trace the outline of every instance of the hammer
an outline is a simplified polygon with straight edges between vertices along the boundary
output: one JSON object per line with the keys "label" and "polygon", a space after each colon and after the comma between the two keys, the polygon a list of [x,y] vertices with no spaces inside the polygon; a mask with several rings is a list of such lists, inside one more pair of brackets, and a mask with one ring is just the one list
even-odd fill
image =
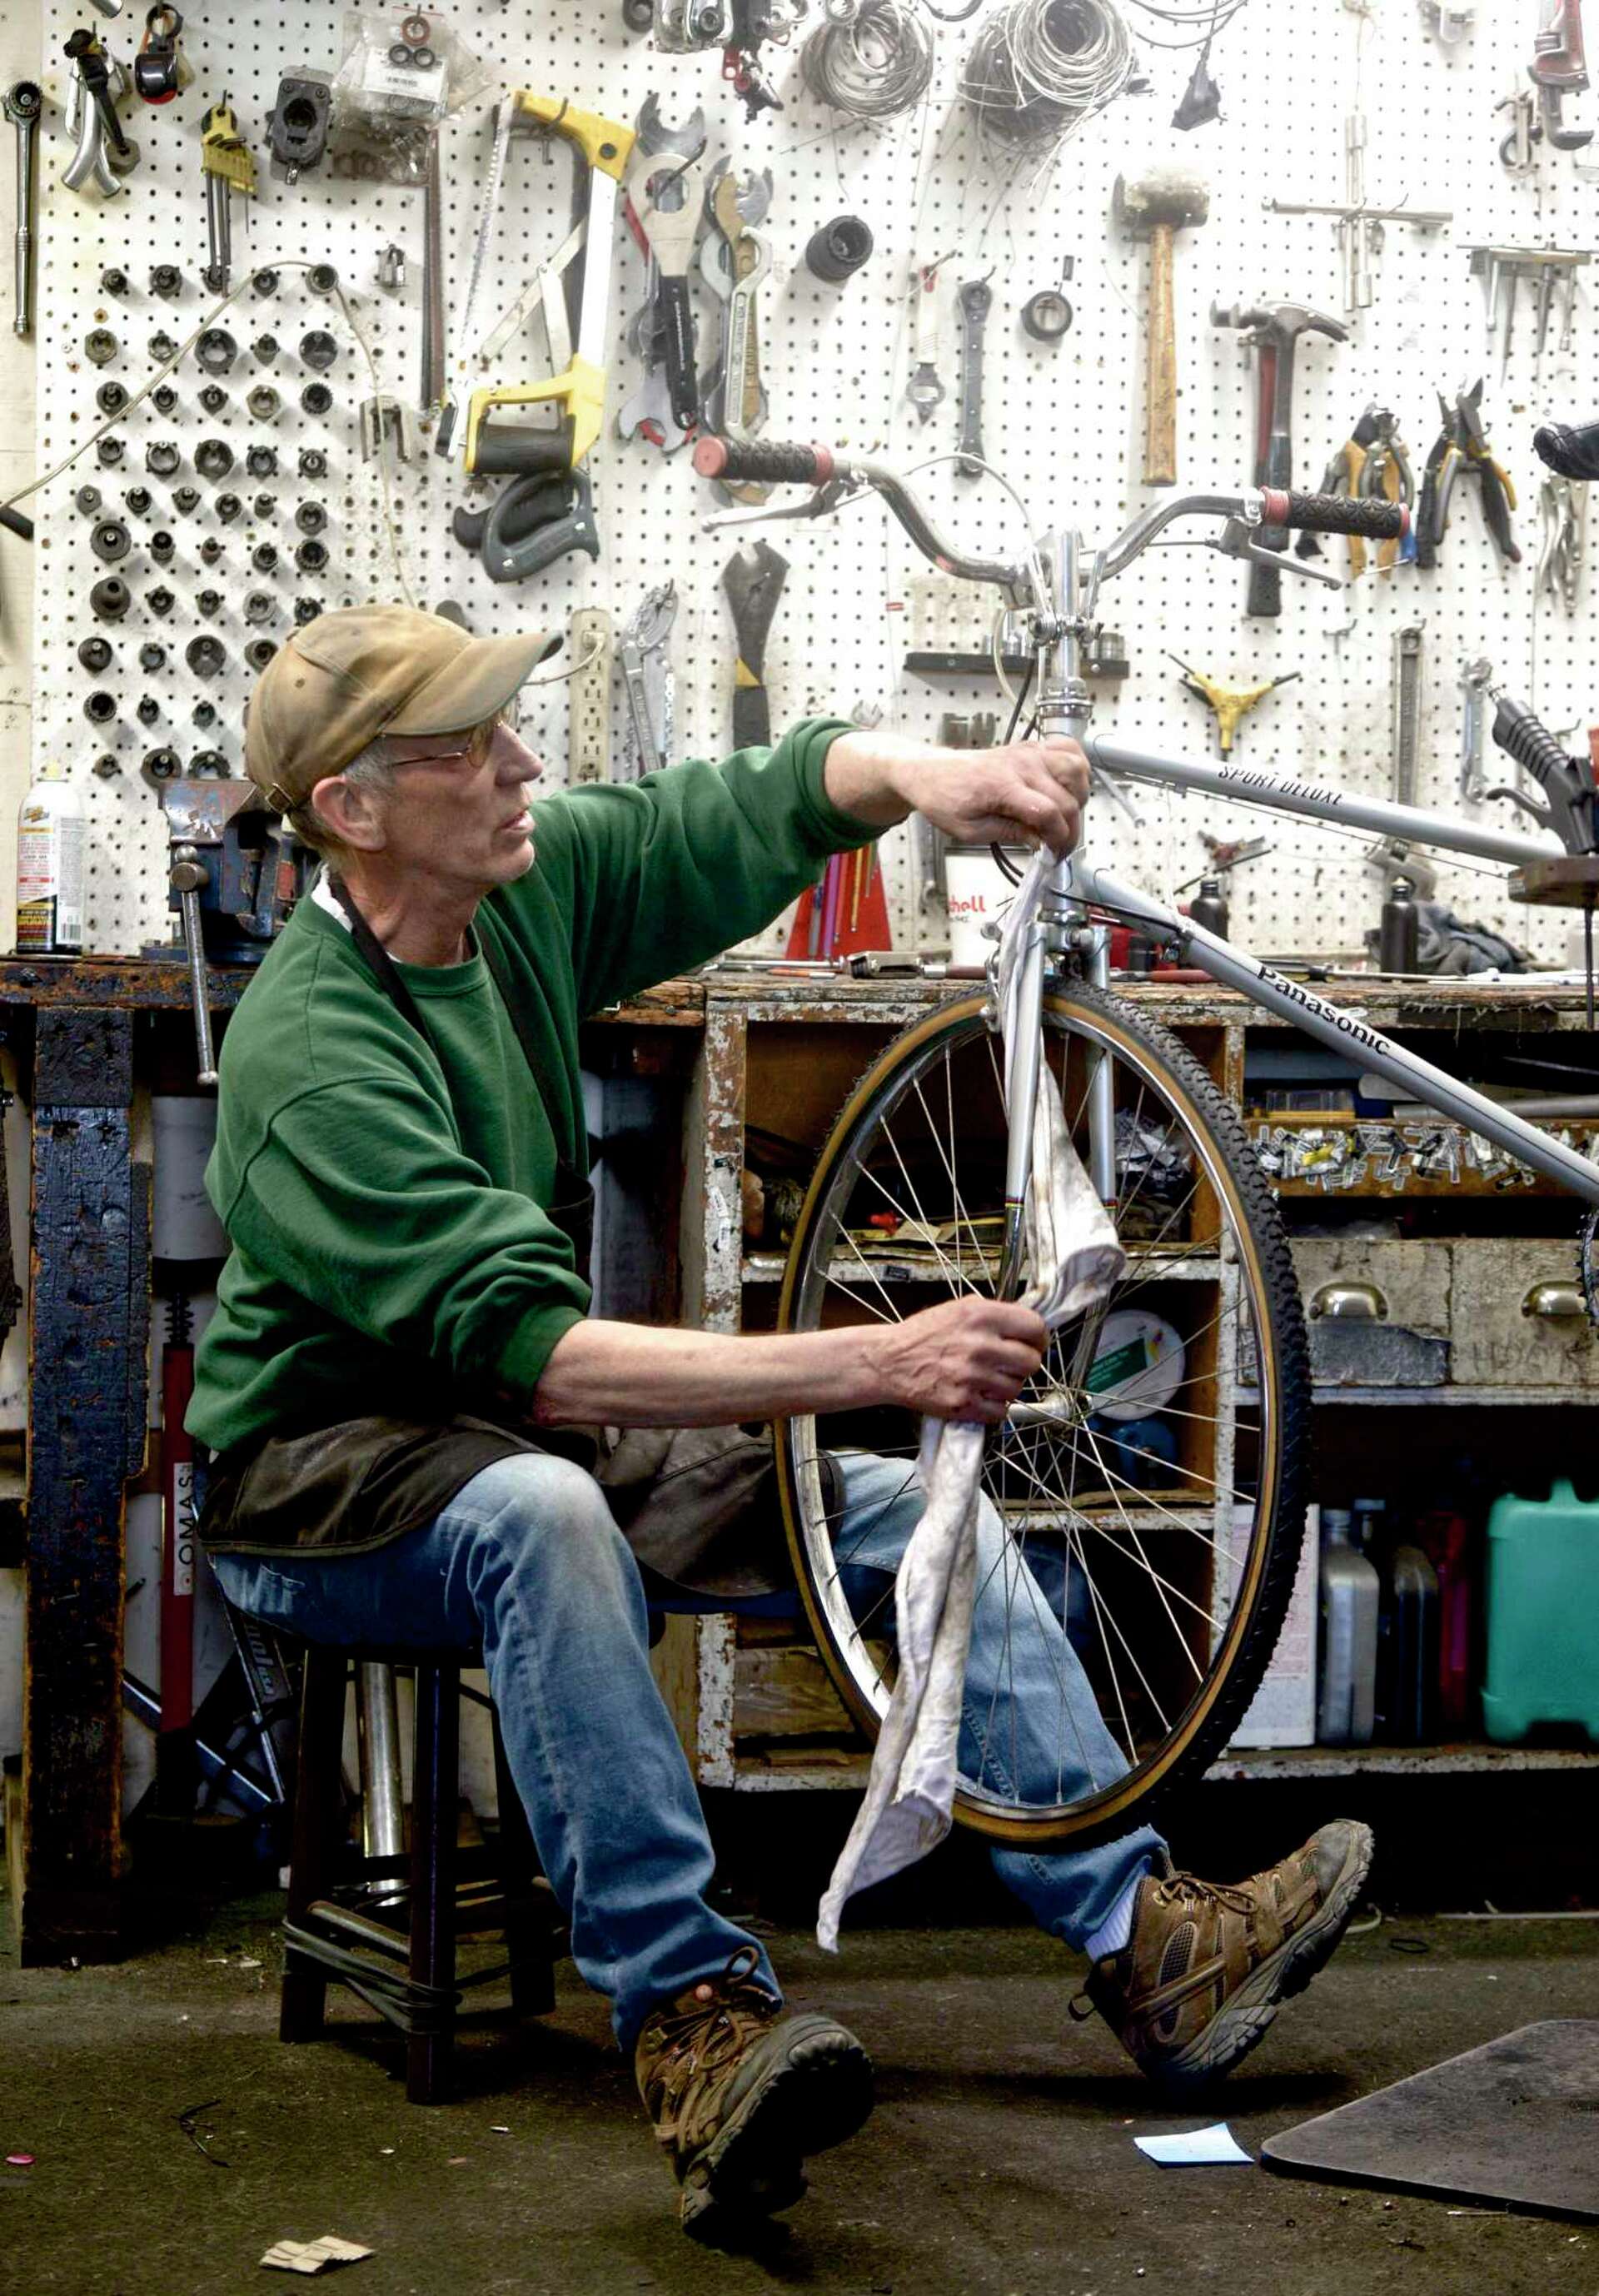
{"label": "hammer", "polygon": [[[1291,430],[1296,346],[1301,332],[1316,332],[1337,341],[1347,340],[1349,331],[1344,323],[1304,306],[1285,303],[1273,307],[1212,307],[1212,324],[1247,331],[1246,340],[1258,352],[1258,418],[1254,482],[1257,487],[1287,488],[1292,476]],[[1281,576],[1278,569],[1251,559],[1246,614],[1275,618],[1281,613]],[[1255,539],[1260,547],[1281,553],[1288,548],[1288,529],[1261,526]]]}
{"label": "hammer", "polygon": [[1173,169],[1155,171],[1133,183],[1119,176],[1114,186],[1114,209],[1118,222],[1135,236],[1151,240],[1145,404],[1144,484],[1162,486],[1174,484],[1177,478],[1176,399],[1177,365],[1174,297],[1174,238],[1177,230],[1201,225],[1208,219],[1210,193],[1204,183]]}

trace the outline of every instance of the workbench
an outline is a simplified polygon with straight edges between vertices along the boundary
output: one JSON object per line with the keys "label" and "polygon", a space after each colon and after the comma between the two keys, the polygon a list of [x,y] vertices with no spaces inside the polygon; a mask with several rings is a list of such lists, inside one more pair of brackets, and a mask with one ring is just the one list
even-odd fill
{"label": "workbench", "polygon": [[[111,1958],[120,1950],[123,1543],[126,1486],[144,1467],[148,1414],[151,1171],[137,1155],[137,1100],[148,1088],[193,1090],[193,1044],[186,974],[178,959],[87,958],[0,961],[0,1022],[31,1118],[30,1374],[26,1530],[25,1760],[7,1784],[6,1837],[24,1961]],[[971,994],[971,981],[829,980],[714,972],[656,988],[586,1024],[584,1062],[606,1081],[607,1167],[618,1182],[595,1283],[604,1312],[726,1331],[771,1327],[782,1254],[746,1246],[741,1210],[747,1141],[767,1130],[816,1150],[852,1081],[891,1035],[945,999]],[[699,1781],[743,1791],[859,1782],[862,1753],[816,1659],[795,1627],[718,1618],[673,1618],[655,1657]],[[1328,992],[1389,1030],[1438,1044],[1479,1034],[1538,1038],[1583,1029],[1581,995],[1529,981],[1493,985],[1342,982]],[[1127,992],[1182,1037],[1232,1098],[1243,1097],[1246,1041],[1280,1024],[1213,987],[1152,984]],[[1599,1386],[1599,1349],[1585,1328],[1504,1381],[1482,1374],[1420,1391],[1387,1388],[1379,1403],[1464,1400],[1565,1406]],[[1522,1190],[1475,1196],[1469,1233],[1451,1249],[1496,1245],[1496,1206],[1529,1201]],[[251,977],[250,968],[213,969],[209,985],[219,1029]],[[15,1321],[18,1296],[0,1217],[0,1321]],[[1412,1178],[1409,1201],[1443,1195],[1445,1181]],[[1332,1389],[1325,1399],[1370,1406],[1374,1398]],[[1550,1238],[1576,1228],[1550,1204]],[[18,1534],[0,1505],[0,1550]]]}

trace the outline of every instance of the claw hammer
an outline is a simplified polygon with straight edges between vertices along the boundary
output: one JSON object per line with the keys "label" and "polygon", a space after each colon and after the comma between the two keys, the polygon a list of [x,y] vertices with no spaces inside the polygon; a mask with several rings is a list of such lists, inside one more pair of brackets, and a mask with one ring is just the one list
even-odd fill
{"label": "claw hammer", "polygon": [[[1300,335],[1315,332],[1339,342],[1347,340],[1349,330],[1341,321],[1301,305],[1285,303],[1269,307],[1212,306],[1212,324],[1244,330],[1258,356],[1258,414],[1254,482],[1259,488],[1286,488],[1292,482],[1291,432],[1296,350]],[[1245,612],[1250,616],[1276,617],[1281,614],[1281,574],[1277,568],[1251,558]],[[1291,538],[1287,528],[1260,526],[1255,541],[1267,551],[1283,552]]]}

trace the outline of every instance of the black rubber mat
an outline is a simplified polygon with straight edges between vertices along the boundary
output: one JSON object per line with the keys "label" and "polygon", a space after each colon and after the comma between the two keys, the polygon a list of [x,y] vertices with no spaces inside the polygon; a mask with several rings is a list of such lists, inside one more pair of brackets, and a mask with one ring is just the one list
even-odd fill
{"label": "black rubber mat", "polygon": [[1264,2144],[1262,2160],[1278,2171],[1599,2221],[1599,2021],[1565,2019],[1538,2021],[1284,2133]]}

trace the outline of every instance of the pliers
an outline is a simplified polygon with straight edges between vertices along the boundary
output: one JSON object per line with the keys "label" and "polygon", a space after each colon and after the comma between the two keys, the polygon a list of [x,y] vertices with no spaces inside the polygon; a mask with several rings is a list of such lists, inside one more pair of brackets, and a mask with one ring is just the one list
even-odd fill
{"label": "pliers", "polygon": [[1541,543],[1535,585],[1535,598],[1548,589],[1568,613],[1574,612],[1585,553],[1587,489],[1565,477],[1546,477],[1540,491]]}
{"label": "pliers", "polygon": [[[1322,492],[1363,499],[1381,499],[1411,507],[1414,500],[1414,479],[1407,452],[1398,437],[1398,419],[1392,411],[1372,402],[1365,408],[1349,438],[1328,464],[1322,480]],[[1350,579],[1359,579],[1365,568],[1365,545],[1361,537],[1348,537]],[[1379,564],[1389,571],[1401,554],[1401,542],[1396,537],[1379,545]],[[1296,545],[1296,554],[1306,559],[1321,554],[1315,537],[1307,532]],[[1408,537],[1403,546],[1406,558],[1414,554]]]}
{"label": "pliers", "polygon": [[1439,393],[1442,429],[1426,461],[1416,528],[1417,564],[1423,569],[1435,567],[1447,524],[1455,480],[1463,472],[1479,480],[1484,519],[1503,559],[1519,563],[1522,554],[1511,531],[1510,514],[1518,503],[1513,485],[1488,446],[1480,414],[1484,381],[1480,377],[1475,387],[1449,399]]}

